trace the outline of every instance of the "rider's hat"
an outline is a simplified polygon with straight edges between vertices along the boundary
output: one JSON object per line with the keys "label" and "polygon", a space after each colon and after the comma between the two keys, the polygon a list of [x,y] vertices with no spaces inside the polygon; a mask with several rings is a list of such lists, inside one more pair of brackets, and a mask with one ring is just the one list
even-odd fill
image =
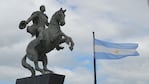
{"label": "rider's hat", "polygon": [[27,23],[26,22],[24,19],[23,21],[21,21],[19,25],[19,29],[24,29],[25,28]]}

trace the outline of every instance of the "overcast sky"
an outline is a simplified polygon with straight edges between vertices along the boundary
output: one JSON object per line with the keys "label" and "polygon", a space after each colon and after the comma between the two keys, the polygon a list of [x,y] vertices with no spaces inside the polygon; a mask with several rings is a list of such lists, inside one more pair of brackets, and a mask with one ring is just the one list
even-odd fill
{"label": "overcast sky", "polygon": [[[25,77],[30,76],[30,72],[26,69],[21,66],[21,59],[25,54],[25,50],[28,43],[33,39],[30,34],[25,31],[27,30],[19,30],[18,25],[21,20],[25,20],[35,11],[39,10],[40,5],[46,5],[46,13],[50,19],[53,13],[63,7],[63,9],[67,9],[66,14],[66,25],[62,27],[62,31],[69,36],[71,36],[75,43],[74,49],[72,53],[64,43],[65,49],[59,52],[55,50],[49,53],[48,54],[48,68],[52,70],[57,73],[66,75],[64,84],[93,84],[93,51],[92,47],[93,41],[92,34],[93,30],[97,39],[105,40],[107,41],[121,43],[138,43],[139,45],[137,50],[140,54],[140,56],[134,57],[128,57],[123,59],[117,60],[97,60],[97,74],[98,84],[149,84],[149,54],[148,50],[149,42],[149,8],[147,4],[147,0],[0,0],[0,27],[1,31],[0,32],[0,70],[0,84],[15,84],[16,79]],[[28,60],[29,63],[33,64],[33,63]]]}

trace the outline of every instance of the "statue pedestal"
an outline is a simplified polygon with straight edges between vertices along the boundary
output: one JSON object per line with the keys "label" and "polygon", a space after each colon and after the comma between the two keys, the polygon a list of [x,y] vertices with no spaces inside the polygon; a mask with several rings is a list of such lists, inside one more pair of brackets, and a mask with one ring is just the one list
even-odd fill
{"label": "statue pedestal", "polygon": [[18,79],[16,80],[16,84],[63,84],[65,76],[64,75],[54,74],[43,74],[45,75],[40,75],[33,77],[29,77]]}

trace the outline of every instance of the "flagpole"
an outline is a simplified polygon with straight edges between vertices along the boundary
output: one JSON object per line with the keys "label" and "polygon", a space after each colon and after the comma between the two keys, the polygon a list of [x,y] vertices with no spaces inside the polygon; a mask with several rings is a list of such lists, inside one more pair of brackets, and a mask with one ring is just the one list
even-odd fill
{"label": "flagpole", "polygon": [[93,31],[93,51],[94,63],[94,84],[97,84],[96,73],[96,65],[95,52],[95,35]]}

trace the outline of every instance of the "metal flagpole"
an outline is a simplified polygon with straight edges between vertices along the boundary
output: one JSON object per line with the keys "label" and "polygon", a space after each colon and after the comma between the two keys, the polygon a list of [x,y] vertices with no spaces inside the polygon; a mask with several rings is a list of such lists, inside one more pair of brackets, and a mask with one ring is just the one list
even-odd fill
{"label": "metal flagpole", "polygon": [[96,65],[95,52],[95,35],[93,31],[93,51],[94,63],[94,84],[97,84],[96,75]]}

